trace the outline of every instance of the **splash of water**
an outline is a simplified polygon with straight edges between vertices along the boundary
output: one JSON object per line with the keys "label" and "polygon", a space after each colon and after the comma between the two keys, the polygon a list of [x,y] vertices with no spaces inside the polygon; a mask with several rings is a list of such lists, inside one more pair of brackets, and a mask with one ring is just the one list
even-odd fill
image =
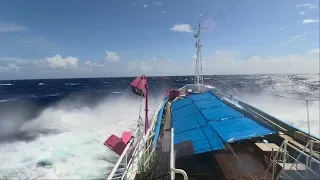
{"label": "splash of water", "polygon": [[[113,133],[119,135],[124,131],[135,127],[138,118],[139,102],[137,98],[123,96],[118,98],[107,98],[97,105],[93,107],[85,106],[72,106],[72,102],[64,101],[53,107],[46,108],[41,114],[32,120],[27,122],[20,120],[6,126],[8,128],[17,133],[24,132],[24,135],[33,136],[34,140],[26,141],[3,142],[0,146],[0,179],[4,178],[17,179],[53,179],[60,178],[75,179],[104,178],[104,174],[107,174],[113,164],[117,159],[116,155],[103,145],[104,140]],[[54,133],[40,133],[42,132],[56,132]],[[155,107],[152,102],[151,107]]]}
{"label": "splash of water", "polygon": [[[306,102],[294,99],[290,99],[272,96],[261,94],[259,95],[255,94],[243,94],[239,95],[239,99],[250,104],[279,119],[291,125],[308,133],[308,126],[307,115]],[[310,133],[316,137],[320,137],[320,122],[319,118],[320,110],[320,101],[309,101],[309,115]]]}

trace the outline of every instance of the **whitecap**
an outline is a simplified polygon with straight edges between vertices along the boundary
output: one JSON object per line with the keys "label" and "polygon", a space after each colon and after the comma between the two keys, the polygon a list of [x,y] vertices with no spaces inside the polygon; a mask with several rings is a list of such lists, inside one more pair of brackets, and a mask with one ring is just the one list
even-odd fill
{"label": "whitecap", "polygon": [[45,96],[58,96],[63,93],[57,93],[55,94],[50,94]]}
{"label": "whitecap", "polygon": [[70,86],[80,85],[80,83],[66,83],[63,85]]}
{"label": "whitecap", "polygon": [[0,86],[10,86],[15,84],[5,83],[7,84],[0,84]]}
{"label": "whitecap", "polygon": [[16,100],[18,99],[3,99],[5,100],[0,100],[0,104],[2,102],[12,101]]}

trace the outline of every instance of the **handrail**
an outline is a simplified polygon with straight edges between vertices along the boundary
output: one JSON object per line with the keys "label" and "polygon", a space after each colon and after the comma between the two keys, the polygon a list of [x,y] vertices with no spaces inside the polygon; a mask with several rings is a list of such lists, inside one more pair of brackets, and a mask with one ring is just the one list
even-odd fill
{"label": "handrail", "polygon": [[175,178],[175,173],[179,173],[183,175],[183,179],[185,180],[189,180],[188,179],[187,173],[184,170],[180,169],[175,169],[175,163],[174,146],[174,128],[171,128],[171,140],[170,157],[170,165],[171,175],[171,179],[174,180]]}
{"label": "handrail", "polygon": [[[306,156],[304,157],[309,157],[313,158],[313,161],[319,164],[320,164],[320,161],[319,161],[313,157],[312,153],[310,157],[310,154],[308,154],[303,151],[288,143],[286,144],[289,146],[300,153],[300,154]],[[311,148],[310,151],[312,152]],[[312,142],[312,141],[313,140],[309,141]]]}
{"label": "handrail", "polygon": [[[284,140],[269,166],[266,171],[265,176],[267,172],[272,165],[273,165],[274,167],[277,162],[283,163],[283,169],[288,170],[292,170],[292,167],[296,166],[296,169],[293,169],[301,178],[305,179],[309,178],[308,177],[309,172],[319,177],[319,175],[312,167],[311,162],[314,162],[320,165],[320,162],[313,156],[312,151],[312,145],[314,141],[312,140],[309,141],[302,150],[301,150],[288,142],[287,140]],[[296,158],[291,155],[287,150],[287,146],[299,153],[299,156]],[[297,167],[301,164],[306,168],[304,170],[305,174],[303,175],[299,172]],[[277,160],[279,153],[283,153],[282,161]],[[304,152],[308,147],[310,144],[310,155],[305,152]],[[305,158],[305,162],[298,160],[302,156],[306,157]],[[285,168],[287,166],[285,166],[287,162],[289,162],[291,162],[287,165],[291,165],[289,169]],[[281,171],[289,176],[288,177],[292,179],[284,170]],[[280,176],[280,172],[277,177],[274,179],[276,179]],[[273,172],[273,178],[274,176],[274,170]],[[287,161],[287,157],[289,160]]]}
{"label": "handrail", "polygon": [[[125,177],[129,170],[133,168],[133,162],[136,158],[138,159],[138,163],[137,165],[139,166],[140,157],[139,157],[141,152],[145,153],[145,148],[147,148],[145,143],[151,140],[155,133],[153,128],[150,128],[147,134],[150,136],[140,134],[140,126],[138,126],[133,136],[136,144],[136,146],[132,143],[134,143],[133,140],[129,141],[129,142],[115,165],[114,165],[112,170],[110,174],[108,175],[107,179],[116,179],[114,176],[119,167],[120,164],[123,160],[125,156],[126,158],[126,166],[123,172],[122,171],[122,175],[121,179],[125,178]],[[128,163],[127,161],[128,155],[129,147],[134,147],[132,155],[130,155],[130,159]],[[163,101],[162,102],[155,110],[154,115],[155,113],[156,115],[160,108]],[[154,123],[154,118],[157,116],[153,116],[152,126]],[[150,148],[152,144],[150,141],[148,148],[149,147]]]}
{"label": "handrail", "polygon": [[[115,173],[123,159],[126,154],[127,156],[127,153],[133,142],[134,142],[132,138],[126,146],[124,150],[119,158],[117,162],[114,166],[107,179],[110,180],[112,179]],[[136,136],[138,132],[140,127],[138,127],[135,131],[133,138],[134,137]]]}
{"label": "handrail", "polygon": [[[279,154],[285,143],[285,141],[284,141],[279,148],[280,149],[276,152],[275,156],[274,156],[272,161],[270,161],[270,163],[268,167],[265,172],[264,176],[262,177],[266,178],[266,175],[271,167],[272,165],[273,167],[276,162],[276,160]],[[273,176],[275,175],[273,174],[272,174]],[[274,177],[273,178],[274,180]]]}
{"label": "handrail", "polygon": [[153,149],[149,156],[147,158],[144,164],[145,165],[148,163],[155,150]]}
{"label": "handrail", "polygon": [[124,157],[127,153],[133,141],[132,138],[129,143],[128,143],[120,157],[112,170],[107,179],[110,180],[112,179],[115,173],[118,168],[118,167],[122,161]]}

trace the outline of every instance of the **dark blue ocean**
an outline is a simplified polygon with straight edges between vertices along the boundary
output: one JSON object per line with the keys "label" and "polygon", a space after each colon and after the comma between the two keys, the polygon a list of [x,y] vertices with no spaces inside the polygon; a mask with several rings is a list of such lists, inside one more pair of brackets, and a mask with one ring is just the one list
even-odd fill
{"label": "dark blue ocean", "polygon": [[[112,133],[120,134],[124,130],[132,129],[137,121],[139,111],[140,99],[131,93],[130,83],[135,77],[123,77],[121,78],[95,78],[61,79],[17,80],[10,80],[0,81],[0,179],[7,178],[29,179],[84,178],[103,178],[116,160],[116,156],[103,145],[103,141]],[[289,75],[227,75],[205,76],[205,83],[217,88],[222,92],[233,96],[249,103],[295,126],[307,131],[305,99],[315,100],[320,98],[319,74],[293,74]],[[167,88],[179,88],[194,81],[193,76],[172,76],[170,77],[147,77],[149,86],[150,106],[150,116],[164,95]],[[311,130],[312,134],[319,136],[319,101],[310,101],[309,106]]]}

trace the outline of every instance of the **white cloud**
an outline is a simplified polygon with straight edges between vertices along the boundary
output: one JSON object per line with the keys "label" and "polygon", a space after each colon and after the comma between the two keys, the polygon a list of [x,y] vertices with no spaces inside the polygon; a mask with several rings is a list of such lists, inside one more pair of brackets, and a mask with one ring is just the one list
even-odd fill
{"label": "white cloud", "polygon": [[143,9],[144,8],[147,8],[148,6],[148,4],[142,4]]}
{"label": "white cloud", "polygon": [[[149,59],[139,60],[126,60],[119,63],[111,63],[106,65],[97,61],[80,61],[78,58],[69,56],[64,58],[58,54],[53,57],[49,57],[41,60],[35,60],[16,58],[0,57],[0,75],[1,79],[9,79],[42,78],[57,78],[88,77],[117,76],[132,76],[144,74],[149,76],[160,75],[190,75],[194,74],[195,63],[194,58],[195,56],[191,54],[189,59],[179,59],[161,58],[154,56]],[[262,57],[253,55],[249,58],[245,59],[241,59],[237,53],[225,51],[217,51],[211,56],[202,57],[204,74],[228,74],[283,73],[319,73],[319,48],[313,48],[303,54],[291,54],[284,56],[278,56]]]}
{"label": "white cloud", "polygon": [[19,68],[16,64],[12,63],[9,63],[7,69],[9,70],[18,71],[20,67]]}
{"label": "white cloud", "polygon": [[[146,74],[147,76],[164,75],[182,75],[188,73],[188,72],[184,70],[189,69],[191,68],[185,68],[187,63],[186,63],[182,69],[178,62],[173,62],[170,58],[162,59],[158,59],[154,57],[150,60],[141,60],[127,61],[127,63],[125,66],[125,72],[130,74],[128,75],[133,75]],[[189,72],[190,74],[193,72]]]}
{"label": "white cloud", "polygon": [[1,65],[0,68],[0,72],[10,72],[15,71],[16,72],[21,68],[14,63],[8,63],[4,65]]}
{"label": "white cloud", "polygon": [[299,4],[295,7],[300,8],[304,7],[310,9],[314,9],[318,7],[312,4]]}
{"label": "white cloud", "polygon": [[277,31],[282,32],[284,33],[289,32],[289,31],[292,27],[290,24],[289,26],[285,26],[277,28]]}
{"label": "white cloud", "polygon": [[[319,49],[313,49],[304,54],[291,54],[284,56],[275,56],[265,57],[253,56],[247,59],[240,59],[236,53],[231,52],[217,51],[213,56],[203,57],[203,68],[204,74],[242,74],[285,73],[319,73],[319,54]],[[135,61],[128,61],[125,70],[132,75],[137,75],[141,74],[152,75],[192,75],[194,72],[195,62],[190,60],[185,62],[182,69],[178,60],[174,61],[170,59],[159,59]]]}
{"label": "white cloud", "polygon": [[317,23],[319,23],[319,19],[306,19],[301,22],[304,24]]}
{"label": "white cloud", "polygon": [[305,13],[306,12],[302,11],[298,14],[301,15],[305,15]]}
{"label": "white cloud", "polygon": [[190,33],[194,32],[192,30],[192,28],[190,24],[175,24],[171,29],[172,31],[179,32],[185,32]]}
{"label": "white cloud", "polygon": [[281,46],[286,45],[292,43],[296,41],[305,41],[307,36],[311,34],[311,33],[315,33],[317,31],[306,31],[308,32],[304,32],[300,34],[294,35],[296,36],[291,36],[286,40],[278,44],[277,45],[277,46]]}
{"label": "white cloud", "polygon": [[167,12],[166,10],[163,10],[159,12],[159,14],[163,14]]}
{"label": "white cloud", "polygon": [[155,5],[162,5],[164,4],[160,1],[156,0],[152,0],[152,3]]}
{"label": "white cloud", "polygon": [[142,61],[142,60],[140,61],[128,61],[127,64],[127,69],[136,72],[146,73],[150,73],[152,69],[152,65],[146,61]]}
{"label": "white cloud", "polygon": [[320,53],[320,49],[318,48],[317,48],[310,50],[308,53],[308,54],[313,55],[319,55]]}
{"label": "white cloud", "polygon": [[280,56],[261,58],[263,57],[252,56],[251,58],[244,60],[239,60],[236,58],[236,54],[228,52],[220,52],[211,57],[205,58],[203,65],[205,74],[238,74],[267,73],[265,74],[272,73],[319,73],[319,56],[314,56],[309,54],[309,53],[301,55],[293,54],[285,56]]}
{"label": "white cloud", "polygon": [[106,58],[105,59],[110,62],[119,62],[120,61],[120,57],[116,52],[112,51],[105,50],[107,51],[105,51],[106,55]]}
{"label": "white cloud", "polygon": [[83,64],[86,64],[84,65],[90,68],[106,68],[107,66],[103,64],[98,64],[100,63],[89,61],[87,61]]}
{"label": "white cloud", "polygon": [[59,69],[68,70],[77,68],[78,58],[70,56],[65,58],[63,58],[58,54],[53,57],[48,57],[42,60],[38,61],[34,61],[34,64],[39,66],[42,67],[48,67],[54,69]]}
{"label": "white cloud", "polygon": [[26,28],[26,27],[19,25],[18,25],[14,23],[4,23],[0,24],[0,32],[21,32],[25,30]]}
{"label": "white cloud", "polygon": [[[64,58],[58,54],[54,56],[41,59],[27,59],[11,57],[0,57],[0,79],[21,79],[58,78],[66,78],[89,77],[95,77],[110,76],[110,68],[103,64],[96,61],[89,61],[81,62],[78,58],[69,56]],[[120,67],[116,67],[114,72],[119,72],[119,69],[122,70]]]}

